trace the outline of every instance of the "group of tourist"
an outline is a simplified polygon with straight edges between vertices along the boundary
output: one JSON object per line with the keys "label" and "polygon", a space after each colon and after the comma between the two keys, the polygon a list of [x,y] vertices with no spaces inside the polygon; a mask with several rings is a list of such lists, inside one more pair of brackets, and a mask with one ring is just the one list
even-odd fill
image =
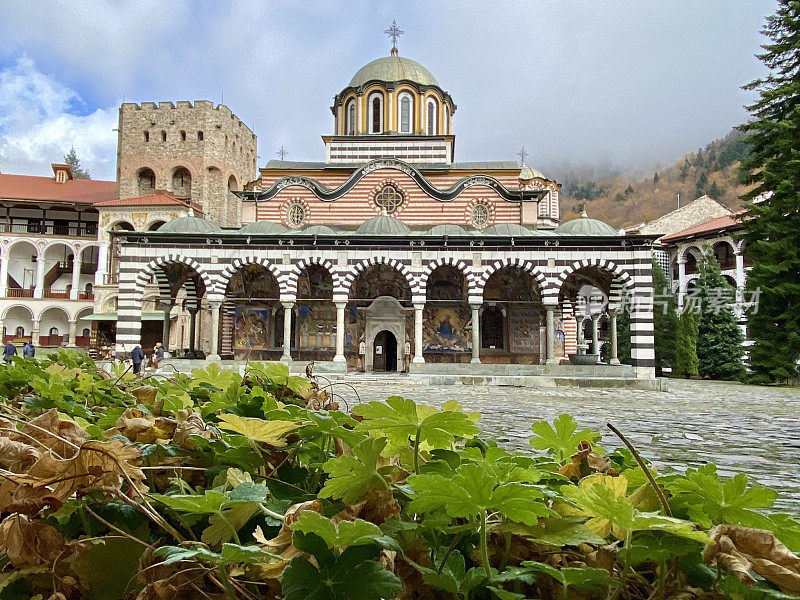
{"label": "group of tourist", "polygon": [[[7,364],[11,364],[11,357],[18,355],[17,349],[13,342],[9,341],[4,348],[3,353],[3,361]],[[33,340],[27,340],[23,346],[22,351],[23,358],[30,358],[35,357],[36,349],[32,341]]]}
{"label": "group of tourist", "polygon": [[[141,372],[142,364],[147,356],[138,344],[131,353],[131,360],[134,374],[138,374]],[[154,350],[148,362],[148,366],[154,370],[158,369],[160,361],[164,359],[164,350],[162,342],[157,342],[154,347]]]}

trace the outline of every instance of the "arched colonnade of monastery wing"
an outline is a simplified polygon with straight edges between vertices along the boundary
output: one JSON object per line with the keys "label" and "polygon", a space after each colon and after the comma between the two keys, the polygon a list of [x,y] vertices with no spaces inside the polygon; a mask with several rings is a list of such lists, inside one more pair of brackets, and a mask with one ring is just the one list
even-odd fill
{"label": "arched colonnade of monastery wing", "polygon": [[[569,331],[568,319],[588,319],[580,295],[584,283],[598,287],[610,300],[605,310],[615,318],[628,294],[638,298],[631,320],[632,366],[649,370],[653,365],[651,250],[647,246],[569,247],[565,240],[560,247],[453,248],[420,247],[339,247],[316,248],[296,239],[293,244],[258,247],[204,239],[179,250],[169,242],[160,247],[151,240],[144,244],[124,244],[121,257],[117,341],[117,354],[129,353],[142,340],[142,302],[148,289],[155,288],[168,309],[180,294],[186,307],[208,317],[204,336],[210,356],[297,359],[296,352],[313,347],[322,352],[302,354],[302,358],[344,362],[358,359],[360,341],[371,347],[376,339],[358,321],[377,307],[376,298],[395,298],[391,309],[406,315],[407,327],[394,333],[399,357],[410,350],[414,363],[429,361],[515,362],[512,340],[498,338],[495,344],[486,343],[472,323],[505,318],[507,339],[516,327],[528,343],[554,328]],[[553,349],[545,346],[550,334],[540,343],[519,350],[516,360],[531,364],[553,358]],[[454,350],[431,340],[432,321],[437,318],[436,328],[447,344],[460,335],[462,344]],[[310,314],[320,317],[311,323],[316,331],[301,330],[300,322]],[[237,329],[246,326],[248,338]],[[235,344],[245,344],[237,355]]]}

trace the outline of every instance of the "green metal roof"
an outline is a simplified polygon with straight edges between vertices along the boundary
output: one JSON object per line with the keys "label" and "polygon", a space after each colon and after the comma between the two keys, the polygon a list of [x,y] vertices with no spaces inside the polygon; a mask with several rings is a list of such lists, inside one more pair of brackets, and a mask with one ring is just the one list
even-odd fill
{"label": "green metal roof", "polygon": [[536,234],[531,230],[519,224],[507,223],[503,223],[488,227],[482,230],[482,233],[487,236],[507,236],[511,237],[526,236],[532,236]]}
{"label": "green metal roof", "polygon": [[309,235],[336,235],[337,233],[334,229],[326,225],[313,225],[305,228],[297,232],[302,234]]}
{"label": "green metal roof", "polygon": [[423,85],[440,87],[438,83],[429,70],[414,60],[398,56],[381,57],[372,61],[358,70],[349,83],[348,87],[360,87],[371,81],[391,82],[408,81]]}
{"label": "green metal roof", "polygon": [[259,221],[243,226],[238,233],[242,233],[254,235],[264,234],[265,235],[278,234],[286,232],[287,228],[283,225],[279,223],[266,221]]}
{"label": "green metal roof", "polygon": [[555,233],[563,235],[586,236],[615,236],[619,235],[618,231],[609,225],[599,220],[590,218],[584,210],[580,217],[562,224],[554,229]]}
{"label": "green metal roof", "polygon": [[390,215],[379,215],[364,222],[355,232],[358,235],[411,235],[411,230],[407,225],[398,219]]}
{"label": "green metal roof", "polygon": [[209,233],[222,231],[219,226],[209,221],[199,217],[189,216],[183,216],[171,220],[158,228],[157,232],[162,233]]}
{"label": "green metal roof", "polygon": [[473,232],[468,231],[459,225],[455,224],[440,224],[434,226],[422,233],[422,235],[431,236],[464,236],[471,235]]}

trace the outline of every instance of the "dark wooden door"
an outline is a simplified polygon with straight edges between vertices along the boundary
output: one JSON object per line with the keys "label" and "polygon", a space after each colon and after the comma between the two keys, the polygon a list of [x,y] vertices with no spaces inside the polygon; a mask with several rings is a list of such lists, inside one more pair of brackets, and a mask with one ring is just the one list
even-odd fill
{"label": "dark wooden door", "polygon": [[387,338],[387,334],[392,335],[385,331],[381,331],[375,338],[373,346],[373,371],[386,371],[386,358]]}

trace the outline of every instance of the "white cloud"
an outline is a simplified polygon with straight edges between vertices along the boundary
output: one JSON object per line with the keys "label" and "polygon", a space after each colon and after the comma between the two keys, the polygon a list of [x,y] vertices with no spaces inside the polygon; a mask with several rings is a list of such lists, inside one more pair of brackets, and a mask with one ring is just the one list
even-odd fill
{"label": "white cloud", "polygon": [[0,172],[48,176],[51,172],[50,163],[61,161],[70,148],[74,147],[83,167],[96,179],[114,179],[117,134],[113,131],[117,123],[117,106],[81,114],[84,104],[78,93],[39,70],[32,59],[23,54],[12,66],[0,71]]}

